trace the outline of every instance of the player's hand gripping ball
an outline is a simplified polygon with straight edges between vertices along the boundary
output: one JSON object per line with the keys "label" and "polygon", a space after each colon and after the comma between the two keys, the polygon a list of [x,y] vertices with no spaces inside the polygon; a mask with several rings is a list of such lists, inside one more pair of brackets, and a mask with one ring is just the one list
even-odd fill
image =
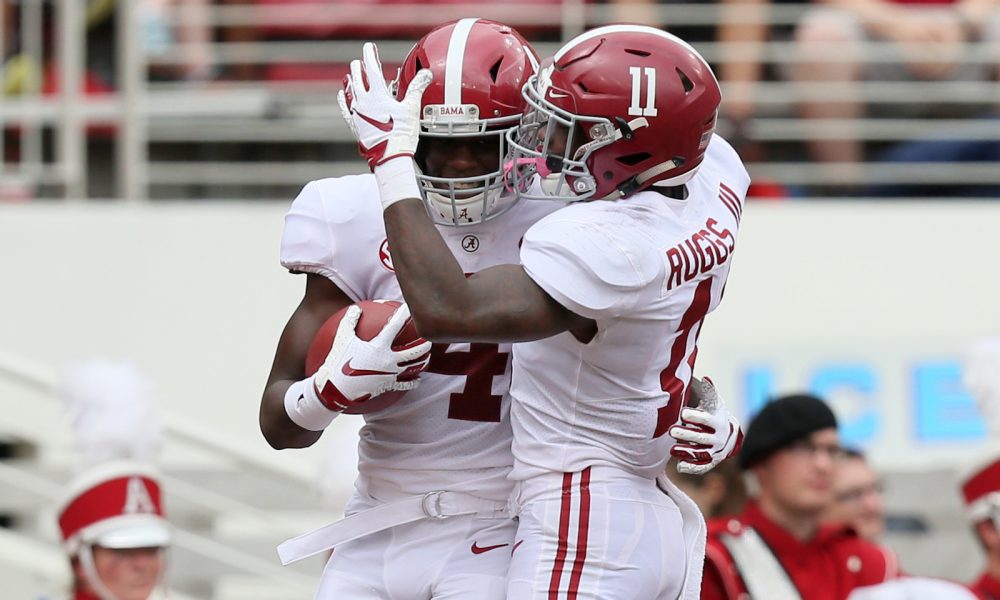
{"label": "player's hand gripping ball", "polygon": [[312,377],[321,400],[328,408],[351,414],[364,414],[383,410],[396,402],[408,391],[419,383],[419,375],[426,367],[429,360],[430,343],[419,336],[406,306],[391,300],[366,300],[344,308],[329,318],[315,334],[306,357],[306,374]]}

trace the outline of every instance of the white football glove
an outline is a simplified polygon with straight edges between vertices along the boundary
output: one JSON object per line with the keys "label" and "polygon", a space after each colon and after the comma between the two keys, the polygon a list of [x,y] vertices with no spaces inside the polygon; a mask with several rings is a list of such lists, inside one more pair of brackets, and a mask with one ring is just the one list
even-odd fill
{"label": "white football glove", "polygon": [[670,428],[669,433],[677,442],[671,450],[671,455],[678,460],[677,469],[680,473],[700,475],[706,473],[723,461],[735,455],[742,445],[743,435],[739,421],[729,414],[725,404],[718,394],[713,383],[707,377],[699,381],[694,379],[690,385],[701,387],[695,391],[701,399],[698,407],[686,407],[681,410],[680,423]]}
{"label": "white football glove", "polygon": [[364,341],[357,337],[355,330],[361,315],[361,309],[357,306],[350,306],[339,325],[331,349],[324,363],[311,378],[315,390],[322,404],[330,410],[341,412],[374,397],[389,391],[409,391],[419,384],[418,376],[428,365],[431,342],[421,339],[402,348],[394,349],[392,345],[394,339],[403,328],[411,314],[406,304],[402,303],[379,334],[370,341]]}
{"label": "white football glove", "polygon": [[375,44],[368,42],[363,45],[363,60],[353,60],[350,64],[350,74],[344,79],[344,89],[338,93],[338,103],[345,118],[372,170],[395,157],[412,157],[416,150],[420,129],[421,96],[432,80],[432,72],[423,68],[413,78],[401,102],[395,98],[383,76],[382,67]]}

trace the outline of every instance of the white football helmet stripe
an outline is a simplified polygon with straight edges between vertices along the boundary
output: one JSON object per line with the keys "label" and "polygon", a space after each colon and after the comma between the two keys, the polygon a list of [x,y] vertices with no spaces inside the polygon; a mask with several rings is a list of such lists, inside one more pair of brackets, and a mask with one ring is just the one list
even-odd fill
{"label": "white football helmet stripe", "polygon": [[449,105],[455,105],[462,104],[462,76],[464,65],[464,56],[471,29],[478,18],[462,18],[454,27],[447,52],[444,88],[444,104]]}

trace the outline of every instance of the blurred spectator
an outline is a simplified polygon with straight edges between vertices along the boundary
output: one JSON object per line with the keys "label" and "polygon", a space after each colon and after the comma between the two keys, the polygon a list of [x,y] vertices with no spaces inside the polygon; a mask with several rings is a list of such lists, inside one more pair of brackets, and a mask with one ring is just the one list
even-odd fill
{"label": "blurred spectator", "polygon": [[875,541],[885,532],[885,511],[883,495],[883,484],[880,477],[871,467],[863,453],[856,450],[845,450],[843,458],[835,466],[833,501],[823,515],[823,521],[828,523],[848,525],[862,538]]}
{"label": "blurred spectator", "polygon": [[654,0],[612,0],[608,3],[612,5],[611,22],[643,24],[658,27],[664,26],[658,13],[658,5],[661,3]]}
{"label": "blurred spectator", "polygon": [[146,600],[157,597],[157,588],[161,586],[165,570],[164,552],[170,541],[170,530],[164,515],[160,487],[157,477],[147,466],[132,461],[115,461],[91,469],[77,477],[71,485],[68,496],[60,508],[58,519],[63,544],[69,558],[73,574],[72,600]]}
{"label": "blurred spectator", "polygon": [[1000,599],[1000,458],[974,472],[966,479],[961,488],[967,514],[973,525],[974,532],[986,556],[986,565],[981,575],[971,588],[983,600],[993,600]]}
{"label": "blurred spectator", "polygon": [[704,600],[752,598],[802,598],[806,600],[844,600],[854,588],[880,583],[898,575],[895,557],[847,528],[820,524],[822,516],[832,503],[835,465],[841,456],[836,419],[830,408],[821,399],[807,395],[789,395],[766,404],[749,425],[739,457],[740,467],[753,473],[759,492],[738,517],[710,521],[702,594]]}
{"label": "blurred spectator", "polygon": [[[978,139],[977,130],[988,119],[1000,124],[1000,113],[967,121],[960,130],[937,133],[934,139],[917,140],[898,144],[881,155],[878,160],[888,163],[990,163],[1000,165],[1000,139]],[[870,185],[864,192],[866,196],[883,197],[910,197],[939,198],[956,197],[979,198],[1000,198],[1000,183],[956,182],[952,184],[929,184],[917,182]],[[973,134],[963,137],[963,133]]]}
{"label": "blurred spectator", "polygon": [[601,0],[609,5],[608,18],[609,23],[631,23],[648,25],[661,28],[679,37],[698,48],[701,43],[716,41],[716,29],[714,19],[710,22],[698,22],[698,18],[692,22],[680,23],[673,19],[673,10],[669,5],[676,4],[686,5],[691,4],[690,0]]}
{"label": "blurred spectator", "polygon": [[[212,76],[214,67],[210,49],[212,34],[209,24],[209,6],[212,0],[141,0],[137,6],[142,48],[150,59],[162,58],[176,48],[182,60],[176,67],[168,70],[159,70],[171,78],[190,80],[206,80]],[[171,18],[178,20],[175,26],[171,24]]]}
{"label": "blurred spectator", "polygon": [[[245,43],[257,41],[260,35],[257,29],[251,26],[239,25],[230,25],[221,28],[219,36],[222,42],[229,43]],[[256,64],[245,62],[228,65],[223,72],[225,77],[240,80],[258,79],[258,69]],[[249,11],[252,5],[258,4],[257,0],[216,0],[217,3],[225,7],[244,5]]]}
{"label": "blurred spectator", "polygon": [[71,419],[77,451],[85,467],[72,482],[58,511],[58,522],[62,541],[73,571],[73,600],[148,600],[162,597],[165,568],[165,550],[170,543],[171,533],[164,511],[160,483],[150,462],[158,450],[161,430],[155,413],[151,382],[136,368],[128,363],[94,360],[69,369],[60,390]]}
{"label": "blurred spectator", "polygon": [[770,40],[783,41],[791,39],[793,29],[786,25],[771,26],[771,9],[773,4],[805,4],[809,0],[721,0],[722,9],[717,31],[717,40],[721,45],[721,63],[718,71],[726,93],[722,114],[732,121],[737,131],[735,138],[739,139],[744,123],[757,112],[755,99],[758,82],[775,75],[766,72],[763,53],[764,44]]}
{"label": "blurred spectator", "polygon": [[[154,66],[150,72],[156,78],[200,80],[210,78],[213,67],[210,47],[209,6],[212,0],[134,0],[140,46],[147,59],[152,62],[175,53],[180,60],[171,60],[170,66]],[[20,31],[19,12],[9,0],[0,0],[4,10],[4,23],[7,29],[3,37],[9,53],[8,67],[1,81],[5,94],[15,94],[37,91],[40,80],[44,93],[58,92],[59,84],[56,49],[59,27],[58,16],[49,5],[43,5],[43,23],[40,31]],[[84,84],[86,94],[103,93],[115,89],[117,80],[117,0],[88,0],[83,16],[86,27]],[[41,36],[42,57],[32,57],[22,54],[22,37]],[[37,63],[39,59],[44,66],[44,77],[36,74],[43,69]]]}
{"label": "blurred spectator", "polygon": [[[757,95],[760,81],[783,77],[768,68],[764,53],[765,44],[770,41],[788,41],[792,36],[792,27],[785,25],[772,25],[772,7],[776,4],[801,4],[809,0],[720,0],[721,8],[716,34],[720,50],[718,74],[724,87],[724,99],[720,114],[729,130],[723,129],[724,134],[746,162],[764,162],[767,158],[764,145],[748,137],[749,121],[758,115]],[[748,191],[748,198],[761,199],[780,199],[789,196],[789,191],[777,182],[754,174],[754,181]]]}
{"label": "blurred spectator", "polygon": [[[531,41],[559,41],[561,33],[562,0],[511,0],[498,4],[477,0],[317,0],[220,0],[226,4],[253,4],[262,27],[228,27],[223,30],[223,40],[234,42],[329,40],[391,40],[414,41],[435,24],[466,17],[470,6],[482,5],[486,9],[480,17],[514,23],[519,31]],[[232,65],[227,73],[234,79],[263,79],[271,81],[310,81],[339,82],[347,71],[347,63],[331,62],[275,62],[267,65],[249,64]],[[394,76],[397,65],[384,58],[383,67],[389,77]],[[280,15],[280,19],[270,19],[270,15]],[[429,13],[435,15],[432,20],[428,20]]]}
{"label": "blurred spectator", "polygon": [[[845,99],[804,101],[801,107],[804,117],[816,119],[857,119],[865,115],[865,105],[855,83],[861,81],[989,81],[996,75],[996,62],[972,60],[982,44],[994,49],[1000,36],[994,9],[999,5],[998,0],[823,0],[827,7],[807,13],[796,30],[797,53],[804,58],[791,72],[793,79],[804,86],[818,82],[848,93]],[[808,144],[813,158],[824,163],[858,163],[864,158],[861,131],[853,135],[842,135],[835,139],[812,138]],[[893,115],[924,116],[939,108],[930,104],[908,103],[891,107]]]}
{"label": "blurred spectator", "polygon": [[667,476],[687,495],[696,503],[706,519],[736,515],[743,510],[746,502],[747,494],[742,472],[734,460],[727,460],[703,475],[679,473],[676,469],[676,463],[672,460],[667,467]]}

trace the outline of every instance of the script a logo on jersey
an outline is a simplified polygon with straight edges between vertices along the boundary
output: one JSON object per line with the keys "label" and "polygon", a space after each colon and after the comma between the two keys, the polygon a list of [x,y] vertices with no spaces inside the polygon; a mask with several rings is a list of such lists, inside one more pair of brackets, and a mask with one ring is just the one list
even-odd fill
{"label": "script a logo on jersey", "polygon": [[156,514],[156,508],[154,504],[147,488],[143,482],[139,477],[132,477],[127,481],[126,496],[126,500],[121,514]]}
{"label": "script a logo on jersey", "polygon": [[391,255],[389,251],[388,240],[384,239],[379,248],[379,259],[381,264],[390,272],[394,272]]}
{"label": "script a logo on jersey", "polygon": [[466,235],[462,240],[461,244],[464,251],[470,253],[474,253],[479,249],[480,245],[480,241],[478,237],[473,235]]}

